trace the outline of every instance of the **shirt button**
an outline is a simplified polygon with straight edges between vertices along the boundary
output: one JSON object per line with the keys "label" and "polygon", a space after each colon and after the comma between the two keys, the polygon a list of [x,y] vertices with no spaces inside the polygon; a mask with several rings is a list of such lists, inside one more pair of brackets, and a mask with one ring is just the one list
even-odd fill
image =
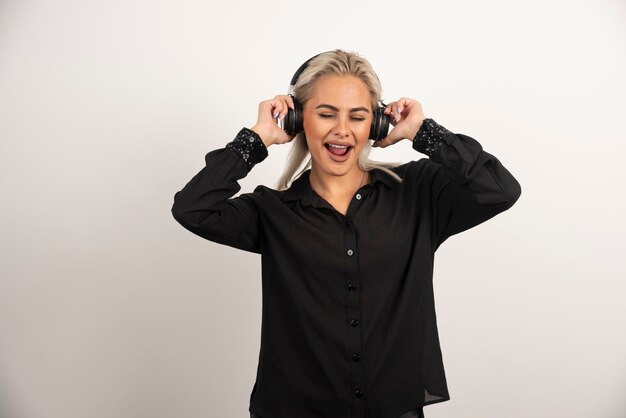
{"label": "shirt button", "polygon": [[355,361],[359,361],[360,359],[360,355],[356,353],[354,355],[353,353],[352,359]]}
{"label": "shirt button", "polygon": [[361,199],[361,194],[356,194],[356,199],[359,200]]}
{"label": "shirt button", "polygon": [[360,390],[356,389],[358,390],[355,390],[354,395],[359,398],[360,398],[364,395],[363,394]]}
{"label": "shirt button", "polygon": [[352,283],[349,283],[348,286],[348,290],[352,292],[353,291],[356,289],[356,284]]}
{"label": "shirt button", "polygon": [[347,251],[347,254],[348,256],[352,256],[354,252],[352,251],[354,250],[350,249]]}
{"label": "shirt button", "polygon": [[359,322],[358,319],[352,319],[350,322],[351,326],[355,327],[358,326]]}

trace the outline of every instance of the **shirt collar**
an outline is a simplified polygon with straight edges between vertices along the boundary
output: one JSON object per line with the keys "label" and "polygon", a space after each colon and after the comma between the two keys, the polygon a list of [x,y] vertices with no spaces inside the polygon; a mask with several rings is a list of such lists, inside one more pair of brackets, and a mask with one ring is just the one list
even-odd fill
{"label": "shirt collar", "polygon": [[[310,167],[300,175],[297,179],[293,181],[290,187],[285,192],[284,197],[284,201],[301,200],[303,204],[314,206],[320,206],[324,203],[320,201],[319,196],[315,193],[310,185],[309,177],[311,170]],[[370,171],[371,182],[367,186],[373,186],[380,183],[390,188],[395,188],[399,184],[391,175],[380,169],[375,168]]]}

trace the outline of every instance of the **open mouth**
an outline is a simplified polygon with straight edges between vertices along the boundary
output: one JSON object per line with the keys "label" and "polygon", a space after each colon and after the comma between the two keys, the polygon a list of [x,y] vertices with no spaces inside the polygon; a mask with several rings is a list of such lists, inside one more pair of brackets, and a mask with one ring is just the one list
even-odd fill
{"label": "open mouth", "polygon": [[346,156],[350,152],[353,147],[354,146],[347,146],[345,145],[343,146],[327,143],[323,145],[325,146],[325,148],[333,155],[335,156],[342,157]]}

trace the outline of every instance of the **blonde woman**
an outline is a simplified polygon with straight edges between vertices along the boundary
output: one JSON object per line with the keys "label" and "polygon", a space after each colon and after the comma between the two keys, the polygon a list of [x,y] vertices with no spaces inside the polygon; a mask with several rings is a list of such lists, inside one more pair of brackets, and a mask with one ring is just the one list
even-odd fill
{"label": "blonde woman", "polygon": [[[454,133],[425,115],[419,101],[403,97],[386,105],[381,102],[381,85],[369,62],[358,54],[335,49],[315,56],[300,67],[292,81],[292,95],[280,95],[260,103],[256,124],[239,132],[233,140],[205,155],[206,165],[174,196],[173,216],[185,228],[204,239],[262,255],[262,331],[257,377],[250,396],[250,418],[424,418],[423,406],[450,400],[439,342],[433,292],[433,254],[448,237],[475,226],[510,208],[520,198],[521,186],[497,158],[487,152],[470,136]],[[266,158],[270,147],[292,144],[285,170],[275,189],[260,184],[251,192],[232,197],[241,189],[238,181]],[[371,148],[392,146],[401,141],[410,141],[417,157],[406,163],[381,163],[368,158]]]}

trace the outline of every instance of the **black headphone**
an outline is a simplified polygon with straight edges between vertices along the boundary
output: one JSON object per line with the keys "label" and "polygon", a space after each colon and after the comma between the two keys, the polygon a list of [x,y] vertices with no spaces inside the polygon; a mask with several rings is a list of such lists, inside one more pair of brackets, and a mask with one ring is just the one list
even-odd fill
{"label": "black headphone", "polygon": [[[292,97],[294,104],[294,109],[289,108],[283,122],[285,131],[289,135],[295,135],[303,131],[302,106],[293,95],[293,89],[300,75],[308,66],[310,61],[321,54],[317,54],[309,59],[301,65],[292,78],[290,84],[288,94]],[[370,130],[369,138],[376,141],[384,139],[388,134],[390,121],[390,117],[384,113],[386,106],[382,101],[374,111],[372,123]]]}

